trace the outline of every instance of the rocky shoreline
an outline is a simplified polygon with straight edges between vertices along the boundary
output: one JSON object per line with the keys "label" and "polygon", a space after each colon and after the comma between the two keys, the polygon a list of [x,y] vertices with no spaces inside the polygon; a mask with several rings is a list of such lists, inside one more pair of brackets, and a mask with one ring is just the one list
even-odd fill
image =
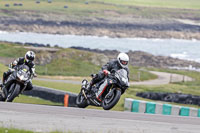
{"label": "rocky shoreline", "polygon": [[[184,60],[176,58],[174,58],[166,56],[156,56],[152,54],[146,52],[140,51],[130,51],[126,54],[128,54],[130,58],[130,64],[134,66],[143,67],[148,67],[165,68],[179,67],[181,68],[186,67],[187,69],[190,65],[191,66],[195,68],[200,68],[200,63],[192,61]],[[84,51],[87,51],[102,54],[109,58],[109,60],[114,59],[116,58],[119,52],[120,51],[114,50],[102,50],[94,49],[79,47],[72,47],[72,48]]]}
{"label": "rocky shoreline", "polygon": [[[59,34],[83,35],[100,36],[105,36],[119,38],[133,38],[137,37],[146,38],[166,38],[189,39],[195,39],[200,40],[200,18],[198,10],[180,9],[176,9],[156,8],[146,9],[149,11],[153,11],[147,14],[151,16],[144,16],[140,14],[143,11],[144,7],[136,7],[132,6],[127,8],[133,8],[139,11],[137,12],[139,13],[133,14],[126,12],[125,14],[114,11],[106,10],[100,13],[96,12],[92,12],[97,15],[86,16],[77,16],[74,14],[68,14],[52,12],[45,12],[26,10],[12,10],[0,9],[0,31],[4,31],[13,32],[17,31],[24,32],[32,32],[38,33]],[[155,56],[151,54],[139,51],[129,51],[128,53],[131,58],[131,65],[135,66],[150,67],[159,67],[163,68],[174,67],[187,67],[191,65],[196,68],[200,68],[200,63],[195,62],[191,61],[182,60],[175,58],[160,56]],[[80,50],[84,50],[92,52],[100,53],[107,56],[110,59],[114,58],[117,55],[118,51],[111,51],[107,50],[103,51],[78,48]]]}
{"label": "rocky shoreline", "polygon": [[7,16],[0,16],[0,30],[5,31],[16,32],[14,31],[27,32],[43,33],[54,34],[62,34],[81,35],[102,36],[106,36],[120,38],[126,37],[131,38],[137,37],[148,38],[166,38],[189,39],[195,39],[200,40],[200,25],[196,24],[192,24],[184,23],[180,21],[174,19],[144,18],[128,18],[124,16],[120,16],[124,19],[117,20],[112,18],[94,18],[96,17],[90,18],[91,17],[86,18],[82,18],[76,19],[71,16],[67,16],[59,13],[59,18],[54,17],[58,14],[50,13],[48,15],[40,13],[28,11],[16,11],[14,12],[6,10],[0,10],[5,13],[10,14]]}
{"label": "rocky shoreline", "polygon": [[[188,68],[192,66],[194,68],[199,69],[200,67],[200,63],[192,61],[184,60],[167,56],[156,56],[152,54],[146,52],[140,51],[128,51],[127,54],[129,55],[130,59],[130,65],[138,67],[145,67],[166,68],[184,68],[182,67]],[[48,45],[39,44],[25,43],[26,44],[18,43],[13,43],[15,44],[24,45],[23,48],[24,48],[35,51],[37,53],[36,64],[39,65],[44,65],[49,63],[54,59],[58,57],[61,58],[65,58],[64,55],[68,57],[71,53],[66,53],[62,55],[56,53],[62,50],[64,48],[56,47],[51,47]],[[90,57],[90,59],[84,59],[96,65],[100,65],[101,66],[108,62],[109,60],[116,59],[116,58],[119,53],[119,51],[115,50],[104,50],[94,49],[79,47],[71,47],[71,49],[79,50],[83,52],[77,52],[77,57],[81,57],[85,54],[89,52],[91,52],[93,56]],[[6,65],[8,65],[7,63],[12,61],[15,58],[0,57],[0,62]],[[1,42],[4,44],[9,44],[11,43],[5,42]]]}

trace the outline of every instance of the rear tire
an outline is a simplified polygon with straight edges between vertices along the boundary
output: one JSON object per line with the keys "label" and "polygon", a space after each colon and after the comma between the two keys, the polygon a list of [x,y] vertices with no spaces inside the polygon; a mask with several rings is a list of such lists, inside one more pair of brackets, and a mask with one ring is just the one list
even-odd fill
{"label": "rear tire", "polygon": [[12,102],[14,99],[14,98],[18,96],[20,92],[20,85],[19,84],[15,84],[13,83],[10,88],[9,91],[6,101],[8,102]]}
{"label": "rear tire", "polygon": [[[6,98],[6,94],[5,90],[2,89],[0,92],[0,101],[4,101],[5,103]],[[5,88],[4,87],[4,89],[5,89]]]}
{"label": "rear tire", "polygon": [[112,101],[108,103],[106,102],[110,100],[110,99],[107,99],[106,96],[102,102],[102,106],[104,110],[109,110],[115,106],[118,102],[121,96],[121,90],[116,90],[118,89],[114,90],[114,98],[112,99],[111,100]]}
{"label": "rear tire", "polygon": [[3,101],[3,95],[2,97],[3,93],[2,95],[3,92],[0,92],[0,101]]}
{"label": "rear tire", "polygon": [[76,103],[79,108],[86,108],[88,105],[87,100],[84,96],[82,92],[80,92],[77,97],[76,99]]}

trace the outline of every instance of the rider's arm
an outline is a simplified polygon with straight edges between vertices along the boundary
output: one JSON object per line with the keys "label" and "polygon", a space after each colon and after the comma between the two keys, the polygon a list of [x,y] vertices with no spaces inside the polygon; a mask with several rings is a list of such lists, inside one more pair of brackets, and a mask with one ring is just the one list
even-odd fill
{"label": "rider's arm", "polygon": [[108,71],[111,69],[111,63],[109,62],[102,67],[102,72],[105,74],[103,75],[107,75],[111,72]]}
{"label": "rider's arm", "polygon": [[33,62],[33,65],[31,69],[31,73],[32,73],[34,77],[37,77],[37,74],[35,72],[35,64]]}
{"label": "rider's arm", "polygon": [[18,58],[11,63],[9,64],[9,68],[13,68],[19,64],[22,58],[20,58],[22,57]]}
{"label": "rider's arm", "polygon": [[31,69],[31,70],[34,76],[35,74],[35,64]]}
{"label": "rider's arm", "polygon": [[102,69],[103,70],[101,71],[106,70],[110,71],[112,66],[112,63],[110,62],[106,63],[108,64],[103,65]]}

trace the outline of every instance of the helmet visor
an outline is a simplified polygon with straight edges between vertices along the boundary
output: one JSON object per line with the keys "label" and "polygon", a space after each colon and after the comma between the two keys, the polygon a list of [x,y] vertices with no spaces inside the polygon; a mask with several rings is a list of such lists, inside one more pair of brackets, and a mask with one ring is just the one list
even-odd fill
{"label": "helmet visor", "polygon": [[34,61],[34,56],[30,56],[26,55],[26,58],[27,62],[32,61]]}
{"label": "helmet visor", "polygon": [[123,65],[127,65],[128,63],[128,61],[119,60],[121,61],[119,62]]}

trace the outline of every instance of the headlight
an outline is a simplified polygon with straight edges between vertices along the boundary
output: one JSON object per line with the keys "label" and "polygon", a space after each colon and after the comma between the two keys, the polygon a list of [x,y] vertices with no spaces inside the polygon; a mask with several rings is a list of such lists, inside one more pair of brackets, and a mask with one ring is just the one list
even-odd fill
{"label": "headlight", "polygon": [[21,75],[17,73],[17,77],[22,81],[24,81],[28,80],[28,76]]}
{"label": "headlight", "polygon": [[24,75],[22,75],[18,78],[21,80],[25,79],[24,78]]}
{"label": "headlight", "polygon": [[122,81],[125,83],[128,81],[126,79],[122,77]]}

